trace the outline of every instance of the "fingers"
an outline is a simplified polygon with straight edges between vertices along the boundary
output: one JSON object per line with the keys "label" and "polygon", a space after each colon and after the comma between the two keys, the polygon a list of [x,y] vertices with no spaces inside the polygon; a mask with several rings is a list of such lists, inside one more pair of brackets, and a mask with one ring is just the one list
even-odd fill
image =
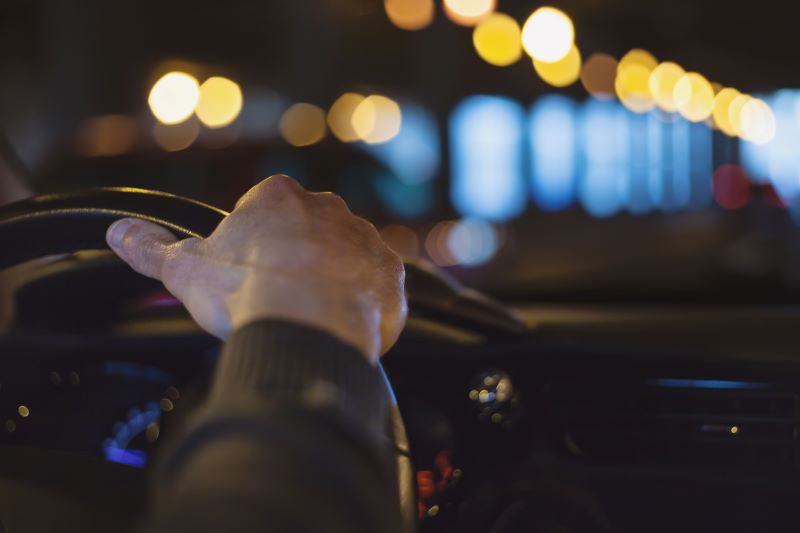
{"label": "fingers", "polygon": [[163,281],[164,265],[171,255],[171,245],[178,241],[171,232],[160,226],[140,219],[126,218],[117,221],[109,227],[106,237],[108,244],[115,253],[136,271],[146,276]]}

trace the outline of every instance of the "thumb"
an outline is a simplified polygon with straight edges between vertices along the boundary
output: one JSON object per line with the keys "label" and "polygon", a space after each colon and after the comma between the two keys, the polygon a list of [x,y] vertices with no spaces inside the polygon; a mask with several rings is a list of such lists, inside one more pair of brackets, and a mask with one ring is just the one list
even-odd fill
{"label": "thumb", "polygon": [[176,237],[166,229],[153,223],[138,219],[126,218],[115,222],[108,228],[106,236],[107,242],[113,251],[136,271],[146,276],[161,280],[164,266],[169,254],[169,247],[177,241]]}

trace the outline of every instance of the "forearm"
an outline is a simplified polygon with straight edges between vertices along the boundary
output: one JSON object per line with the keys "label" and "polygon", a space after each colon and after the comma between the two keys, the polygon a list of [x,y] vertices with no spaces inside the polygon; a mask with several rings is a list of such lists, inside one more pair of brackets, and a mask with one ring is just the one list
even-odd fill
{"label": "forearm", "polygon": [[186,531],[202,532],[267,530],[276,533],[292,531],[392,532],[400,529],[399,507],[393,470],[381,438],[386,398],[380,374],[357,351],[319,330],[270,320],[246,327],[232,336],[222,356],[209,402],[170,449],[159,467],[153,510],[147,532]]}

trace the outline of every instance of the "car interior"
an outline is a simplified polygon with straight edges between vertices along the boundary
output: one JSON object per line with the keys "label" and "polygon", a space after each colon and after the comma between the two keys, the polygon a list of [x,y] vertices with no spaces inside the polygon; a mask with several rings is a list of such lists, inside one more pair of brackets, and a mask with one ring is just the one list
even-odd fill
{"label": "car interior", "polygon": [[406,531],[506,533],[685,532],[797,532],[800,495],[800,202],[800,81],[791,40],[800,11],[789,2],[692,2],[473,0],[329,0],[201,2],[137,0],[67,2],[0,0],[0,318],[0,533],[135,531],[150,503],[149,484],[162,447],[204,400],[221,346],[160,283],[136,274],[107,248],[104,232],[113,221],[130,216],[161,224],[181,238],[208,236],[249,188],[271,174],[288,174],[313,191],[336,191],[405,261],[409,316],[405,331],[381,362],[394,403],[384,432],[395,457]]}

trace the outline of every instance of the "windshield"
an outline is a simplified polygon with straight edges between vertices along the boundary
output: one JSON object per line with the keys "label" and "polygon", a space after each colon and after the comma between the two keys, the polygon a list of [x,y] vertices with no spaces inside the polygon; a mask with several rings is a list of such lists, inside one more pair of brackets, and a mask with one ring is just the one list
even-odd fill
{"label": "windshield", "polygon": [[790,38],[797,24],[789,2],[765,1],[753,6],[728,2],[555,2],[549,6],[513,0],[327,0],[201,2],[135,0],[73,2],[0,1],[0,155],[0,200],[4,202],[30,194],[103,186],[136,186],[182,194],[228,209],[254,183],[273,173],[289,174],[311,189],[338,191],[355,211],[374,222],[387,241],[407,259],[431,261],[466,283],[506,299],[615,302],[792,303],[798,298],[798,234],[794,208],[800,189],[800,95]]}

